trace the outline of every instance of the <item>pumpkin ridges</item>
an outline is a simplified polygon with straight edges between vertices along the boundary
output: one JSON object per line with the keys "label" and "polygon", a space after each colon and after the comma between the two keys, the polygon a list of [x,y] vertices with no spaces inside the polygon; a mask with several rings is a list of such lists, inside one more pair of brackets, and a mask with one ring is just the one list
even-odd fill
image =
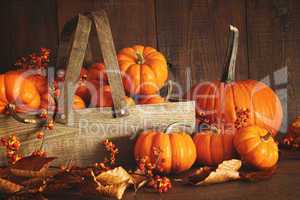
{"label": "pumpkin ridges", "polygon": [[224,106],[225,110],[224,112],[226,117],[225,118],[227,122],[235,122],[235,121],[237,118],[237,116],[235,108],[234,99],[234,95],[231,84],[227,84],[223,83],[222,84],[224,88],[225,96],[222,96],[226,99],[222,101],[226,102]]}
{"label": "pumpkin ridges", "polygon": [[[151,160],[155,160],[156,156],[154,150],[155,152],[155,148],[159,150],[160,152],[160,157],[159,162],[160,162],[160,166],[166,170],[164,171],[168,173],[171,171],[172,163],[171,145],[169,137],[169,135],[161,133],[158,132],[153,138],[151,156]],[[161,162],[162,160],[165,162]],[[163,149],[160,148],[163,147]]]}
{"label": "pumpkin ridges", "polygon": [[[146,131],[142,133],[141,133],[139,137],[138,138],[137,142],[135,146],[134,153],[136,158],[140,158],[139,159],[147,155],[150,155],[150,153],[152,150],[152,138],[156,133],[150,131]],[[141,145],[142,144],[144,145]]]}
{"label": "pumpkin ridges", "polygon": [[183,139],[186,143],[186,149],[189,151],[187,152],[185,157],[187,158],[191,158],[191,161],[193,162],[189,163],[187,161],[186,166],[187,164],[186,168],[190,168],[196,160],[196,154],[197,156],[196,150],[196,146],[195,146],[193,141],[190,135],[182,134],[183,138],[184,137]]}
{"label": "pumpkin ridges", "polygon": [[140,77],[141,77],[139,86],[139,90],[141,94],[153,94],[158,92],[159,90],[159,89],[156,84],[152,84],[154,83],[158,80],[157,79],[153,71],[148,65],[144,64],[142,64],[142,65],[140,68]]}

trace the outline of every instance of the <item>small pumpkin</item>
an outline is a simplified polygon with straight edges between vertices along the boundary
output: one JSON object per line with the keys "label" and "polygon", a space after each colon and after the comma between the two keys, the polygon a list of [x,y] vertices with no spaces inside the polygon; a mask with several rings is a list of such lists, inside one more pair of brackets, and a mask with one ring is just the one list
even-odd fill
{"label": "small pumpkin", "polygon": [[[53,98],[49,93],[46,93],[41,96],[41,104],[40,108],[43,109],[45,109],[53,112],[55,109],[55,102]],[[72,109],[73,108],[74,110],[79,109],[84,109],[86,107],[85,104],[85,103],[79,96],[75,95],[74,96]]]}
{"label": "small pumpkin", "polygon": [[[134,151],[134,156],[136,160],[147,157],[151,160],[151,163],[159,163],[160,168],[162,173],[168,173],[172,172],[177,173],[187,170],[193,165],[196,159],[196,148],[190,135],[185,132],[164,132],[153,130],[146,130],[140,134],[135,144]],[[159,152],[159,159],[157,160],[156,150],[160,151]]]}
{"label": "small pumpkin", "polygon": [[255,167],[262,170],[268,169],[276,165],[278,158],[278,145],[274,140],[270,132],[265,129],[255,125],[246,127],[240,129],[234,138],[234,144],[237,151],[239,153],[243,160]]}
{"label": "small pumpkin", "polygon": [[[105,86],[99,88],[98,91],[97,97],[96,107],[111,107],[113,106],[113,102],[111,93],[111,89],[109,85],[105,85]],[[125,100],[128,107],[129,106],[135,105],[135,103],[133,99],[129,97],[125,96]]]}
{"label": "small pumpkin", "polygon": [[18,112],[27,112],[34,111],[39,108],[40,104],[40,95],[37,89],[37,88],[32,81],[23,77],[22,73],[21,73],[17,71],[11,71],[4,74],[0,74],[0,113],[4,112],[8,104],[15,104],[17,113]]}
{"label": "small pumpkin", "polygon": [[88,105],[89,105],[92,99],[93,95],[97,90],[99,88],[99,84],[97,80],[87,80],[83,79],[85,80],[80,80],[78,81],[76,90],[75,94],[85,101],[85,104]]}
{"label": "small pumpkin", "polygon": [[93,63],[88,69],[87,76],[87,80],[95,80],[102,83],[103,84],[108,84],[108,79],[107,75],[105,71],[105,67],[103,63]]}
{"label": "small pumpkin", "polygon": [[159,52],[155,49],[151,47],[147,47],[140,45],[135,45],[135,46],[123,49],[119,52],[117,56],[119,64],[123,77],[123,83],[126,91],[132,95],[143,94],[147,95],[152,94],[156,94],[162,87],[166,81],[168,77],[168,68],[166,60],[164,56]]}
{"label": "small pumpkin", "polygon": [[212,127],[205,129],[196,134],[193,138],[197,151],[197,162],[206,165],[211,165],[215,166],[221,163],[226,160],[232,159],[235,155],[235,151],[233,143],[233,137],[234,135],[232,131],[225,130],[225,131]]}
{"label": "small pumpkin", "polygon": [[156,104],[165,103],[166,101],[167,100],[163,97],[159,95],[148,95],[144,96],[138,99],[138,104]]}

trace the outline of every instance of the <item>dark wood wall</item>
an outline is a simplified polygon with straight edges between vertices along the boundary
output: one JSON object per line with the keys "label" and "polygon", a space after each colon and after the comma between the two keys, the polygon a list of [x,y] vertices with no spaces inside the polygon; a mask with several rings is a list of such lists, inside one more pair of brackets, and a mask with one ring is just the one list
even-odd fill
{"label": "dark wood wall", "polygon": [[[239,28],[241,33],[239,51],[237,61],[237,78],[242,79],[249,78],[263,80],[271,85],[279,94],[284,105],[288,106],[289,120],[300,114],[300,0],[294,0],[149,0],[1,0],[0,13],[1,29],[0,34],[0,71],[11,69],[16,58],[37,50],[41,47],[47,47],[53,49],[55,54],[59,39],[59,34],[65,22],[77,13],[104,8],[108,13],[111,23],[114,38],[117,49],[136,44],[143,44],[156,47],[166,55],[169,62],[173,64],[172,77],[183,85],[188,85],[203,80],[210,80],[219,78],[221,73],[226,49],[228,24],[234,24]],[[186,74],[191,74],[191,81],[186,81]]]}

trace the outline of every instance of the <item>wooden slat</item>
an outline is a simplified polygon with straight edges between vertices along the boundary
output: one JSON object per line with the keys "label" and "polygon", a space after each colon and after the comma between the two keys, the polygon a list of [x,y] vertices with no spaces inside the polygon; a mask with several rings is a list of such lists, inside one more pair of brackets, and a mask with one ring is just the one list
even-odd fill
{"label": "wooden slat", "polygon": [[300,19],[300,1],[294,0],[290,0],[288,9],[289,9],[288,17],[288,21],[286,25],[286,29],[285,29],[287,37],[286,58],[286,64],[288,68],[288,120],[290,121],[294,119],[295,117],[300,115],[300,57]]}
{"label": "wooden slat", "polygon": [[11,59],[10,61],[13,65],[17,57],[27,55],[30,53],[39,51],[40,47],[44,47],[52,49],[55,56],[58,43],[58,34],[56,14],[56,5],[55,1],[51,0],[36,1],[34,0],[21,1],[17,0],[11,0],[9,8],[8,6],[10,16],[8,20],[9,25],[11,29],[10,34],[10,38],[11,42],[10,47],[6,50],[11,52]]}
{"label": "wooden slat", "polygon": [[[281,131],[285,133],[288,119],[287,105],[291,103],[295,108],[296,104],[295,99],[291,99],[291,102],[287,102],[287,87],[288,81],[287,76],[289,71],[296,77],[294,71],[296,67],[295,63],[293,69],[287,65],[288,56],[287,51],[287,33],[290,30],[286,30],[285,26],[288,25],[288,20],[287,16],[289,15],[288,4],[289,1],[271,0],[260,1],[252,0],[247,0],[247,19],[248,41],[249,65],[249,70],[250,78],[263,81],[274,89],[279,96],[282,103],[284,114],[283,124]],[[294,53],[291,62],[291,64],[298,60]],[[297,51],[294,45],[293,50]]]}
{"label": "wooden slat", "polygon": [[80,12],[95,11],[102,9],[106,11],[110,20],[113,36],[117,50],[129,46],[136,44],[143,44],[156,47],[155,15],[154,4],[155,1],[151,0],[139,1],[141,0],[125,0],[127,1],[119,0],[110,1],[102,0],[57,0],[58,10],[58,20],[60,33],[65,22]]}
{"label": "wooden slat", "polygon": [[8,0],[3,0],[0,8],[0,23],[2,27],[2,29],[0,32],[0,41],[1,45],[0,52],[0,73],[4,72],[8,69],[9,69],[12,63],[11,58],[11,50],[10,52],[11,44],[11,40],[10,42],[11,34],[11,29],[9,17],[10,1]]}
{"label": "wooden slat", "polygon": [[[112,112],[111,108],[98,108],[78,110],[73,111],[74,118],[71,125],[67,126],[60,124],[56,124],[53,130],[45,134],[45,139],[43,147],[49,156],[59,156],[55,164],[64,164],[68,161],[72,160],[79,165],[89,165],[104,158],[104,151],[100,144],[101,141],[108,138],[113,140],[120,149],[120,161],[127,163],[133,161],[133,145],[138,132],[144,129],[153,128],[158,128],[163,129],[167,126],[173,123],[178,122],[184,123],[190,126],[194,130],[195,120],[195,106],[194,102],[181,102],[179,103],[166,103],[158,105],[143,105],[133,106],[128,108],[131,114],[125,117],[119,118],[114,118]],[[25,124],[21,124],[8,117],[1,116],[0,131],[0,137],[10,135],[7,131],[13,129],[17,126],[23,126],[23,131],[15,133],[22,141],[21,152],[26,156],[41,146],[41,140],[36,139],[36,135],[34,127]],[[5,149],[0,147],[0,164],[5,163]]]}
{"label": "wooden slat", "polygon": [[[238,78],[248,78],[247,54],[245,21],[245,8],[244,10],[245,1],[229,0],[231,1],[214,1],[203,0],[193,1],[189,0],[185,1],[177,0],[166,0],[164,1],[157,1],[157,27],[159,49],[167,55],[168,59],[173,65],[172,71],[177,81],[187,89],[189,89],[189,78],[194,83],[203,80],[209,80],[220,79],[227,47],[227,41],[228,27],[231,23],[239,28],[241,33],[241,38],[237,60],[238,72]],[[191,73],[187,76],[188,68],[191,68]]]}

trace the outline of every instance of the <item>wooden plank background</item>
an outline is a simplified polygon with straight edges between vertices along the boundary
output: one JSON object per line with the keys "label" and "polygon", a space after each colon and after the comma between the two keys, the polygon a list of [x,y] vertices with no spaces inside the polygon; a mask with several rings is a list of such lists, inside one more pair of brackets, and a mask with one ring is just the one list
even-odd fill
{"label": "wooden plank background", "polygon": [[162,0],[45,0],[41,1],[31,0],[2,0],[0,8],[0,21],[2,29],[0,33],[0,73],[12,69],[16,58],[37,50],[41,47],[52,48],[55,55],[59,39],[59,34],[65,22],[79,12],[84,12],[104,8],[108,13],[111,23],[115,44],[117,50],[134,44],[143,44],[152,46],[157,48],[165,54],[172,65],[171,72],[171,77],[184,86],[185,90],[192,84],[200,81],[218,79],[221,73],[227,44],[227,32],[229,24],[234,24],[239,28],[241,33],[237,64],[237,78],[242,79],[249,78],[262,80],[272,86],[279,95],[287,112],[285,123],[300,113],[300,0]]}

